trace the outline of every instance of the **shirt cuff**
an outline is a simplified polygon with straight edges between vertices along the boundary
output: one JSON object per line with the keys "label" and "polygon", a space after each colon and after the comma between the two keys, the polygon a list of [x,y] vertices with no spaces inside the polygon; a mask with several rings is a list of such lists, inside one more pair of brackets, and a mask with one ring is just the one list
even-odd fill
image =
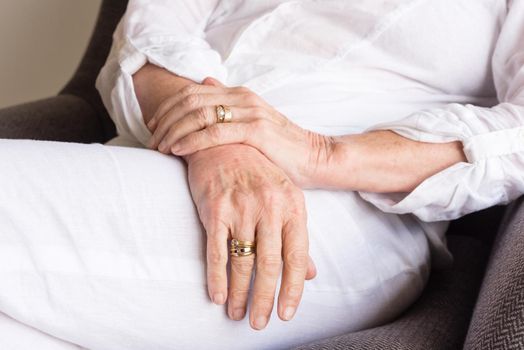
{"label": "shirt cuff", "polygon": [[[152,134],[146,125],[136,95],[132,76],[142,67],[149,62],[165,69],[177,75],[199,83],[207,77],[210,76],[222,81],[226,79],[226,71],[221,62],[220,56],[214,51],[207,47],[207,43],[196,40],[183,42],[177,41],[170,37],[153,37],[155,38],[140,39],[140,49],[128,39],[118,50],[118,64],[114,86],[111,92],[111,104],[113,108],[114,119],[118,135],[137,140],[146,147]],[[110,70],[110,66],[105,69]]]}
{"label": "shirt cuff", "polygon": [[471,110],[461,109],[462,116],[455,113],[457,106],[451,106],[450,109],[420,112],[398,121],[378,124],[367,130],[390,130],[402,136],[417,141],[438,143],[461,141],[468,161],[457,163],[427,178],[412,191],[408,193],[383,193],[359,192],[361,197],[385,212],[400,214],[413,214],[423,221],[427,222],[452,220],[467,214],[498,204],[505,204],[519,195],[522,188],[518,184],[522,177],[513,164],[521,164],[515,159],[521,156],[524,149],[524,127],[520,126],[497,130],[489,129],[477,119],[468,120]]}
{"label": "shirt cuff", "polygon": [[209,45],[205,40],[197,38],[192,38],[188,40],[180,40],[180,38],[172,36],[156,36],[152,37],[127,39],[122,51],[120,65],[124,71],[131,75],[137,72],[145,63],[149,62],[165,69],[177,75],[199,83],[200,83],[207,77],[213,77],[220,81],[226,81],[227,77],[227,71],[222,62],[221,56],[214,50]]}
{"label": "shirt cuff", "polygon": [[504,174],[500,158],[494,158],[473,164],[461,162],[447,168],[425,180],[409,193],[385,193],[359,192],[360,196],[365,200],[373,204],[384,212],[399,214],[413,214],[421,220],[426,222],[443,221],[449,221],[496,204],[509,202],[504,189]]}

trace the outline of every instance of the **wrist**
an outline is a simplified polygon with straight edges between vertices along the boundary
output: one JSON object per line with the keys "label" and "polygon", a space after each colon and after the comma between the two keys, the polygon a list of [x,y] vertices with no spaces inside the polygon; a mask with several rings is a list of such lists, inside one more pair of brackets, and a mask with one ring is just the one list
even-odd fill
{"label": "wrist", "polygon": [[345,136],[330,136],[328,146],[324,149],[325,156],[318,158],[322,158],[321,165],[317,166],[313,174],[311,187],[315,188],[332,189],[354,189],[358,181],[357,165],[360,163],[359,158],[362,155],[356,150],[358,149],[357,140],[350,134]]}
{"label": "wrist", "polygon": [[[170,72],[165,69],[148,62],[133,75],[133,84],[136,97],[141,110],[144,121],[147,125],[150,120],[154,115],[160,105],[168,98],[187,85],[195,83],[185,78],[176,75]],[[150,129],[151,133],[155,131]]]}
{"label": "wrist", "polygon": [[358,184],[359,171],[361,160],[365,156],[359,148],[357,136],[352,135],[347,135],[343,136],[335,136],[331,137],[331,151],[325,162],[324,170],[319,179],[317,187],[328,189],[337,189],[354,190]]}
{"label": "wrist", "polygon": [[237,158],[241,156],[252,156],[255,154],[261,154],[258,150],[248,145],[242,144],[228,144],[224,145],[216,146],[201,150],[194,153],[182,156],[188,165],[189,164],[211,157],[216,158],[222,158],[226,159]]}

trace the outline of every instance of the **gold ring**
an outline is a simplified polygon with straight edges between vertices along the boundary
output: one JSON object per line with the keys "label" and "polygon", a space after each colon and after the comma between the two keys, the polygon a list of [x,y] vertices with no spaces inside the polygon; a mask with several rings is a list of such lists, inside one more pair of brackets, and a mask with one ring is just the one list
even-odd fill
{"label": "gold ring", "polygon": [[224,123],[231,122],[232,120],[232,113],[229,107],[228,107],[224,105],[217,105],[216,107],[217,119],[217,123]]}
{"label": "gold ring", "polygon": [[230,243],[230,255],[235,256],[247,256],[251,255],[255,253],[256,246],[255,242],[249,241],[241,241],[237,239],[232,239]]}

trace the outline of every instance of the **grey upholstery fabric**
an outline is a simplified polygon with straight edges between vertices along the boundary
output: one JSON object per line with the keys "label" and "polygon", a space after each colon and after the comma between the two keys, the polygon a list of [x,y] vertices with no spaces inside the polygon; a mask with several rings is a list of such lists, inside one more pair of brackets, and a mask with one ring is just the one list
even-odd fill
{"label": "grey upholstery fabric", "polygon": [[524,199],[521,198],[509,208],[501,229],[503,233],[497,237],[479,296],[478,303],[472,319],[466,343],[464,349],[524,349]]}
{"label": "grey upholstery fabric", "polygon": [[100,142],[104,137],[99,119],[97,117],[96,113],[89,104],[82,99],[78,97],[70,95],[59,96],[3,109],[0,110],[0,138],[32,139],[62,141],[86,143],[95,142]]}
{"label": "grey upholstery fabric", "polygon": [[104,64],[109,53],[112,41],[112,35],[127,6],[127,0],[103,0],[98,19],[90,43],[82,60],[76,72],[73,77],[60,93],[63,94],[72,94],[80,97],[90,104],[103,126],[104,142],[116,136],[116,132],[115,127],[109,116],[95,87],[95,81],[101,68]]}
{"label": "grey upholstery fabric", "polygon": [[373,349],[406,350],[461,349],[465,337],[468,324],[482,278],[489,250],[486,245],[472,238],[459,236],[449,236],[449,246],[455,258],[453,268],[433,272],[425,292],[417,302],[402,316],[397,320],[381,327],[347,334],[319,341],[303,346],[297,347],[296,350],[358,349],[367,350]]}

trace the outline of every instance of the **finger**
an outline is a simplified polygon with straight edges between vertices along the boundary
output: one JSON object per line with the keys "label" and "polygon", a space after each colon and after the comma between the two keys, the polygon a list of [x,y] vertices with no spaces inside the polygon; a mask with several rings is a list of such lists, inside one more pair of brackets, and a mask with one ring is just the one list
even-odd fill
{"label": "finger", "polygon": [[208,292],[211,299],[215,304],[224,304],[227,298],[227,265],[228,257],[227,240],[229,232],[228,228],[221,223],[218,223],[213,225],[211,229],[207,231],[207,272]]}
{"label": "finger", "polygon": [[283,228],[283,257],[284,263],[282,281],[279,294],[278,307],[278,312],[281,319],[286,321],[291,319],[294,315],[302,297],[308,262],[308,241],[305,220],[294,218],[286,223]]}
{"label": "finger", "polygon": [[158,123],[159,118],[164,115],[178,103],[184,98],[190,95],[198,94],[203,93],[207,94],[218,93],[227,93],[227,91],[223,88],[211,85],[189,84],[182,88],[178,91],[172,96],[163,101],[159,106],[150,120],[147,125],[151,129],[155,129]]}
{"label": "finger", "polygon": [[[168,152],[173,145],[182,138],[194,132],[204,129],[217,123],[217,116],[216,107],[204,107],[192,112],[173,123],[167,132],[162,136],[158,136],[160,141],[158,147],[161,152]],[[252,121],[256,118],[252,108],[248,108],[234,107],[234,106],[230,108],[231,112],[234,117],[234,122],[247,122]]]}
{"label": "finger", "polygon": [[202,84],[225,88],[226,86],[223,84],[218,80],[212,77],[208,77],[203,80]]}
{"label": "finger", "polygon": [[305,279],[308,280],[310,280],[316,277],[317,273],[317,270],[313,260],[312,259],[310,255],[308,259],[308,264],[307,271]]}
{"label": "finger", "polygon": [[154,149],[158,148],[158,144],[172,124],[184,116],[203,107],[214,107],[217,105],[238,105],[242,100],[242,95],[229,93],[219,93],[215,94],[196,94],[185,97],[178,102],[169,110],[163,115],[157,118],[158,120],[155,132],[152,137],[149,144],[150,148]]}
{"label": "finger", "polygon": [[203,80],[202,84],[209,86],[214,86],[220,88],[225,88],[234,93],[244,94],[244,99],[248,99],[247,104],[251,103],[251,105],[256,105],[268,107],[269,105],[259,96],[254,93],[248,88],[244,86],[238,86],[229,88],[225,85],[216,79],[211,77],[207,77],[207,78]]}
{"label": "finger", "polygon": [[267,324],[273,308],[277,281],[282,269],[282,262],[281,247],[282,249],[281,232],[282,228],[275,214],[262,218],[259,223],[256,236],[257,242],[257,251],[255,281],[253,291],[253,297],[250,312],[250,323],[253,328],[259,330],[263,329]]}
{"label": "finger", "polygon": [[[244,318],[246,311],[252,274],[255,258],[255,254],[247,256],[230,256],[231,267],[230,274],[230,280],[228,306],[228,314],[231,319],[236,320],[240,320]],[[255,228],[253,223],[250,222],[254,219],[250,218],[245,218],[241,224],[234,227],[231,233],[231,237],[240,240],[255,241]]]}
{"label": "finger", "polygon": [[256,148],[261,144],[261,132],[251,132],[253,123],[219,123],[221,124],[216,124],[199,131],[191,133],[172,145],[170,150],[173,154],[182,156],[183,155],[191,154],[197,151],[220,145],[238,143],[242,143],[251,145]]}

